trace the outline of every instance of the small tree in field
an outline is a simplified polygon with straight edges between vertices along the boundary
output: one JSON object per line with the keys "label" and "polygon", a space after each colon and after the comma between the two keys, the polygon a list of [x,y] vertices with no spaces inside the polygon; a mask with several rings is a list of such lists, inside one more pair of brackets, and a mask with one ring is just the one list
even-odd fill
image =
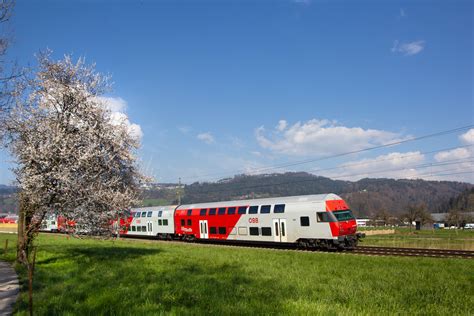
{"label": "small tree in field", "polygon": [[432,222],[432,218],[431,216],[428,212],[426,208],[426,205],[422,204],[418,205],[409,205],[407,211],[403,216],[403,219],[407,220],[409,223],[410,230],[412,227],[412,223],[415,221],[420,221],[422,225],[428,223]]}
{"label": "small tree in field", "polygon": [[107,78],[95,72],[94,67],[86,65],[81,58],[75,64],[69,56],[59,61],[53,61],[48,53],[38,56],[38,70],[34,76],[24,78],[17,86],[17,97],[13,106],[3,124],[7,145],[17,162],[17,167],[14,171],[20,188],[20,212],[17,261],[25,265],[32,276],[33,264],[30,255],[35,237],[47,212],[52,211],[76,222],[76,231],[97,235],[111,234],[110,223],[137,201],[140,183],[145,179],[140,173],[136,164],[135,151],[139,146],[139,140],[134,137],[125,121],[117,120],[100,97],[104,93],[109,89]]}

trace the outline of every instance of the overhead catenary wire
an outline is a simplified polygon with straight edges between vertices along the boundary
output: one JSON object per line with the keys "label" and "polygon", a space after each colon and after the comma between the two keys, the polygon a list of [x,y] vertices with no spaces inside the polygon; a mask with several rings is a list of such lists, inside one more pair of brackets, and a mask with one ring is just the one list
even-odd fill
{"label": "overhead catenary wire", "polygon": [[[214,190],[206,190],[206,193],[213,193],[230,191],[241,190],[250,190],[260,188],[268,187],[285,185],[297,183],[307,183],[321,181],[329,178],[320,176],[315,179],[309,179],[288,181],[276,183],[250,186],[244,186],[228,188],[221,188]],[[373,174],[390,172],[401,171],[409,169],[420,169],[428,167],[432,167],[443,166],[451,164],[466,163],[474,162],[471,158],[466,159],[457,159],[450,162],[433,163],[429,164],[425,164],[414,166],[406,166],[402,168],[387,170],[383,170],[370,173]],[[368,174],[367,171],[363,173],[353,174],[349,174],[331,177],[331,179],[341,179],[351,177],[364,176]],[[441,174],[438,176],[444,176],[458,174],[465,174],[474,173],[474,170],[470,171],[465,171],[449,174]],[[430,173],[432,178],[438,174],[432,174]],[[440,172],[447,172],[445,171],[437,171]]]}
{"label": "overhead catenary wire", "polygon": [[309,163],[327,160],[328,159],[337,158],[378,149],[396,146],[402,144],[445,135],[463,131],[469,129],[474,128],[473,124],[468,125],[438,132],[410,138],[405,139],[384,144],[361,149],[326,156],[317,158],[273,165],[270,165],[266,167],[251,169],[253,170],[237,170],[231,174],[230,172],[224,172],[205,174],[197,176],[189,177],[182,177],[183,180],[201,179],[219,175],[222,176],[232,176],[238,173],[246,173],[250,174],[255,173],[260,173],[276,169],[286,168]]}

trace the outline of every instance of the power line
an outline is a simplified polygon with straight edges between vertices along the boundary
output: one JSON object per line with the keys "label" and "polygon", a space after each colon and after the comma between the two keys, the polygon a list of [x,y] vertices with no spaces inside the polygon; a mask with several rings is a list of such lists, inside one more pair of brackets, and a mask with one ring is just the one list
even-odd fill
{"label": "power line", "polygon": [[[375,172],[369,173],[366,172],[357,174],[350,174],[339,176],[332,177],[331,179],[338,179],[350,177],[363,176],[369,174],[383,173],[388,172],[401,171],[409,169],[432,167],[443,166],[453,164],[474,162],[474,160],[470,160],[473,158],[469,158],[468,160],[458,159],[446,162],[438,163],[424,164],[416,166],[406,166],[402,168],[387,170],[383,170]],[[315,179],[309,179],[283,182],[271,184],[258,185],[250,186],[243,186],[235,188],[228,188],[216,190],[207,190],[206,193],[224,192],[234,190],[246,190],[259,188],[276,186],[292,184],[297,183],[304,183],[320,181],[324,179],[329,179],[326,177],[319,177]],[[470,172],[457,173],[457,174],[470,173]]]}
{"label": "power line", "polygon": [[[378,149],[395,146],[406,143],[425,139],[435,137],[437,137],[462,131],[469,129],[474,127],[472,124],[456,128],[442,131],[417,137],[410,138],[381,145],[366,148],[347,152],[340,153],[319,158],[315,158],[307,160],[297,161],[289,163],[279,164],[271,166],[260,168],[254,169],[250,171],[247,171],[247,173],[259,173],[270,170],[283,168],[315,162],[319,161],[346,156]],[[198,176],[185,178],[183,178],[188,180],[193,179],[198,179],[207,177],[211,176],[224,175],[230,175],[230,172],[221,172],[219,173],[206,174]],[[245,173],[245,170],[240,170],[233,173],[232,176],[236,173]]]}

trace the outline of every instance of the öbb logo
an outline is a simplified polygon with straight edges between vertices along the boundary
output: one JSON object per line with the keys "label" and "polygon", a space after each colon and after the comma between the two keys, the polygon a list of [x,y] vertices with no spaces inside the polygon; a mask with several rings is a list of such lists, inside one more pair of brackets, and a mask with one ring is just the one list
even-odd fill
{"label": "\u00f6bb logo", "polygon": [[249,223],[258,223],[258,218],[249,218]]}

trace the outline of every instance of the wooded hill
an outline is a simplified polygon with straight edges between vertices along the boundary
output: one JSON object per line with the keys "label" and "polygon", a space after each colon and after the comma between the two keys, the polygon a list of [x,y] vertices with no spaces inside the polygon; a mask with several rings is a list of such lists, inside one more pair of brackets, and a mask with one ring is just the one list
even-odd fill
{"label": "wooded hill", "polygon": [[[394,216],[398,216],[406,212],[408,206],[424,203],[430,213],[442,213],[454,209],[463,212],[474,211],[474,185],[467,183],[440,181],[377,179],[364,179],[354,182],[329,179],[302,172],[290,172],[292,173],[257,175],[238,175],[234,177],[214,182],[195,183],[182,186],[182,203],[210,202],[239,199],[271,197],[328,193],[335,193],[344,198],[359,217],[373,216],[383,210]],[[177,204],[177,184],[164,184],[157,186],[151,186],[143,191],[143,206],[150,206],[172,204]],[[0,185],[0,212],[16,212],[18,207],[15,187]]]}
{"label": "wooded hill", "polygon": [[[225,179],[215,182],[194,183],[183,187],[182,198],[182,203],[191,203],[221,201],[239,199],[286,196],[327,193],[335,193],[344,198],[359,217],[371,216],[383,209],[393,215],[399,215],[405,212],[409,205],[425,204],[429,212],[447,212],[454,204],[457,197],[474,189],[474,185],[466,183],[443,181],[376,179],[363,179],[355,182],[335,180],[302,172],[290,172],[285,174],[247,175],[238,175],[232,178]],[[176,190],[162,189],[160,190],[144,190],[144,202],[151,199],[176,203]]]}

